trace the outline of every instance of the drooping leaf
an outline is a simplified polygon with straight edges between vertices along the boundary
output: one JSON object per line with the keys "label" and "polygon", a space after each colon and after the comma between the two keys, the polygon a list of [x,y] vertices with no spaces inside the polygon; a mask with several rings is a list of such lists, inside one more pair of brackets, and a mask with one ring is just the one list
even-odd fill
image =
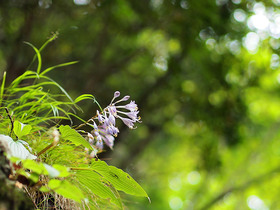
{"label": "drooping leaf", "polygon": [[16,157],[22,159],[34,159],[38,158],[36,156],[31,154],[20,141],[16,141],[16,143],[11,137],[3,135],[0,135],[0,141],[5,142],[6,142],[10,150],[11,154],[9,154],[13,157]]}
{"label": "drooping leaf", "polygon": [[59,128],[59,129],[61,133],[61,137],[66,140],[68,140],[75,144],[77,146],[82,145],[87,148],[89,149],[93,149],[89,142],[84,139],[77,131],[69,127],[71,126],[68,125],[61,125]]}
{"label": "drooping leaf", "polygon": [[39,74],[41,70],[42,62],[41,55],[39,51],[35,46],[28,42],[23,42],[26,44],[32,47],[36,54],[38,62],[37,70],[37,74]]}
{"label": "drooping leaf", "polygon": [[29,134],[32,128],[30,125],[27,125],[22,123],[18,121],[15,121],[14,124],[14,132],[18,138],[20,138],[25,135]]}
{"label": "drooping leaf", "polygon": [[120,200],[113,192],[110,187],[109,183],[105,180],[98,174],[93,171],[85,170],[81,170],[77,172],[76,175],[80,183],[81,184],[86,187],[94,194],[102,198],[106,198],[105,199],[109,198],[111,202],[115,204],[120,207],[122,207],[122,204]]}
{"label": "drooping leaf", "polygon": [[[67,180],[61,180],[53,179],[49,181],[48,186],[51,189],[57,193],[63,196],[63,197],[71,199],[76,201],[77,202],[81,203],[81,202],[85,197],[81,190]],[[44,187],[42,190],[46,190]]]}
{"label": "drooping leaf", "polygon": [[120,169],[117,168],[113,166],[108,166],[106,162],[99,160],[97,161],[92,161],[91,168],[100,174],[113,185],[116,189],[132,195],[139,196],[147,197],[148,199],[148,196],[144,189],[128,174]]}
{"label": "drooping leaf", "polygon": [[70,96],[64,88],[52,79],[50,77],[44,76],[41,75],[41,78],[43,78],[47,80],[52,81],[48,84],[53,85],[59,88],[71,102],[73,102],[72,98]]}
{"label": "drooping leaf", "polygon": [[92,95],[90,94],[84,94],[82,95],[81,95],[74,100],[75,103],[77,103],[83,100],[88,100],[86,99],[93,100],[96,98]]}

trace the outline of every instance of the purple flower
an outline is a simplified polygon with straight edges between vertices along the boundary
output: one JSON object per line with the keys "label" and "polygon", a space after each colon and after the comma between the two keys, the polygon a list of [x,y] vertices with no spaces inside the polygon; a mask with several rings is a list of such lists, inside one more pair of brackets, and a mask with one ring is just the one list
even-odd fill
{"label": "purple flower", "polygon": [[135,121],[128,118],[119,117],[123,122],[123,123],[129,127],[131,129],[135,128],[134,127],[134,125]]}
{"label": "purple flower", "polygon": [[111,135],[104,135],[102,139],[103,139],[107,146],[108,145],[112,150],[113,147],[115,138]]}
{"label": "purple flower", "polygon": [[[125,96],[118,101],[114,102],[116,98],[120,97],[120,92],[116,91],[111,102],[101,113],[98,110],[96,116],[93,120],[93,131],[91,132],[94,137],[96,146],[100,149],[103,149],[103,142],[112,149],[114,143],[115,137],[119,134],[119,130],[116,126],[116,118],[118,118],[126,125],[131,129],[135,128],[134,124],[137,122],[141,122],[138,113],[139,113],[137,105],[134,100],[125,105],[115,105],[129,100],[130,96]],[[99,125],[96,124],[94,120],[98,120]]]}
{"label": "purple flower", "polygon": [[114,96],[114,98],[116,98],[120,96],[120,92],[119,91],[115,91]]}
{"label": "purple flower", "polygon": [[[116,104],[122,102],[122,101],[127,101],[130,98],[130,96],[125,96],[121,99],[114,103],[113,104]],[[112,103],[111,104],[112,104]]]}
{"label": "purple flower", "polygon": [[135,122],[140,120],[140,118],[141,117],[137,116],[139,112],[140,111],[136,111],[126,112],[118,111],[119,114],[122,114],[128,116],[130,119],[131,117],[131,120],[135,121]]}
{"label": "purple flower", "polygon": [[138,110],[137,103],[136,105],[135,101],[131,101],[129,104],[125,105],[125,108],[131,111],[137,111]]}
{"label": "purple flower", "polygon": [[109,114],[108,121],[109,124],[115,126],[115,117],[111,114]]}
{"label": "purple flower", "polygon": [[93,144],[94,142],[94,138],[92,134],[88,133],[88,139],[90,140],[88,140],[90,144]]}
{"label": "purple flower", "polygon": [[104,116],[100,114],[98,110],[97,111],[97,116],[99,123],[103,123],[104,121]]}
{"label": "purple flower", "polygon": [[103,149],[103,141],[102,140],[98,140],[95,145],[96,145],[97,148],[101,150]]}
{"label": "purple flower", "polygon": [[117,137],[117,136],[119,132],[118,128],[112,125],[105,126],[103,125],[102,127],[105,132],[103,133],[107,134],[112,135],[116,137]]}
{"label": "purple flower", "polygon": [[110,105],[112,106],[108,106],[108,110],[111,115],[116,116],[117,112],[116,106]]}

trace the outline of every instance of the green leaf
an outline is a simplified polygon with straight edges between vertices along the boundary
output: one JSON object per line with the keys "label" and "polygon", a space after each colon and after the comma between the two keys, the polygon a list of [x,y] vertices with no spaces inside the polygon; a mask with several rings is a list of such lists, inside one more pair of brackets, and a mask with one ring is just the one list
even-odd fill
{"label": "green leaf", "polygon": [[20,83],[22,80],[34,78],[39,78],[39,75],[35,72],[28,70],[14,80],[11,84],[9,88],[12,90],[12,89],[17,87]]}
{"label": "green leaf", "polygon": [[18,121],[15,121],[14,124],[14,132],[18,138],[20,138],[25,135],[29,134],[32,128],[30,125],[26,125]]}
{"label": "green leaf", "polygon": [[120,207],[122,207],[122,204],[120,200],[112,191],[110,187],[110,184],[105,180],[98,174],[93,171],[83,170],[79,170],[76,174],[77,177],[80,183],[81,184],[86,187],[94,194],[102,198],[106,198],[104,199],[110,198],[111,202],[115,204]]}
{"label": "green leaf", "polygon": [[59,128],[60,132],[61,132],[61,136],[63,139],[71,141],[73,143],[78,146],[81,145],[89,149],[93,149],[89,142],[84,139],[77,131],[73,129],[68,125],[64,126],[62,124]]}
{"label": "green leaf", "polygon": [[28,169],[40,175],[43,174],[43,175],[47,175],[52,178],[59,177],[65,177],[69,175],[67,168],[61,165],[53,165],[53,166],[43,163],[32,160],[26,160],[22,161],[23,168]]}
{"label": "green leaf", "polygon": [[47,175],[48,172],[47,171],[43,164],[35,161],[33,160],[24,160],[22,163],[24,168],[27,169],[31,170],[31,171],[36,173],[38,174],[42,174]]}
{"label": "green leaf", "polygon": [[60,176],[60,172],[58,170],[51,166],[47,164],[43,163],[43,165],[48,173],[48,175],[52,178],[59,177]]}
{"label": "green leaf", "polygon": [[32,47],[36,54],[38,62],[37,71],[36,70],[37,74],[40,74],[42,63],[41,55],[39,51],[35,46],[28,42],[23,42],[26,44]]}
{"label": "green leaf", "polygon": [[88,100],[86,99],[93,100],[95,103],[95,97],[93,95],[89,94],[84,94],[82,95],[81,95],[74,100],[75,103],[77,103],[83,100]]}
{"label": "green leaf", "polygon": [[60,173],[58,177],[65,177],[69,176],[70,173],[68,172],[68,168],[62,165],[55,164],[51,166],[60,172]]}
{"label": "green leaf", "polygon": [[[48,187],[64,197],[67,198],[74,200],[77,202],[81,203],[81,202],[85,197],[81,190],[74,185],[69,182],[70,181],[64,180],[59,180],[53,179],[49,181],[48,186]],[[43,190],[45,190],[44,187]]]}
{"label": "green leaf", "polygon": [[42,192],[49,192],[50,191],[46,186],[42,186],[39,190]]}
{"label": "green leaf", "polygon": [[[56,82],[50,78],[46,76],[41,75],[40,77],[48,80],[52,82],[48,84],[52,85],[57,86],[65,95],[72,103],[74,101],[72,99],[65,89]],[[41,82],[40,84],[42,84]]]}
{"label": "green leaf", "polygon": [[98,160],[99,161],[92,161],[91,168],[100,174],[113,185],[116,189],[132,195],[139,196],[147,197],[148,199],[148,196],[144,189],[128,174],[120,169],[117,168],[113,166],[108,166],[106,162]]}
{"label": "green leaf", "polygon": [[3,97],[5,85],[6,77],[6,72],[4,72],[2,80],[1,88],[0,93],[0,106],[2,103]]}
{"label": "green leaf", "polygon": [[79,61],[74,61],[70,62],[64,63],[50,67],[44,70],[40,75],[41,76],[56,68],[60,67],[69,66],[67,65],[72,65],[78,62]]}
{"label": "green leaf", "polygon": [[32,173],[28,176],[28,180],[29,178],[32,182],[33,180],[33,183],[37,183],[39,180],[39,174],[35,173]]}

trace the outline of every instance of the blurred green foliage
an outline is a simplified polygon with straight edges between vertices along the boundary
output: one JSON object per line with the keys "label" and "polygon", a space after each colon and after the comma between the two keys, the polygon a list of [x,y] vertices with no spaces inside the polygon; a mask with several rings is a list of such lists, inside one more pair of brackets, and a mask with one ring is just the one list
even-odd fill
{"label": "blurred green foliage", "polygon": [[[109,162],[130,172],[139,181],[151,198],[151,205],[145,199],[125,203],[128,207],[136,209],[280,209],[279,172],[280,144],[279,137],[280,73],[279,75],[280,19],[279,0],[258,1],[250,0],[146,0],[136,1],[114,0],[76,0],[72,1],[32,0],[0,1],[0,72],[7,71],[7,80],[10,81],[23,72],[29,65],[34,52],[22,42],[27,41],[39,47],[53,33],[59,33],[59,38],[53,41],[42,53],[43,69],[60,63],[80,60],[77,64],[67,67],[62,71],[50,74],[75,96],[81,93],[92,93],[103,106],[110,99],[113,91],[118,90],[124,94],[132,95],[138,103],[143,123],[133,132],[126,134],[125,129],[118,138],[114,151],[109,151],[101,156]],[[92,110],[86,104],[83,108],[85,116],[93,116]],[[31,70],[37,67],[33,64]]]}

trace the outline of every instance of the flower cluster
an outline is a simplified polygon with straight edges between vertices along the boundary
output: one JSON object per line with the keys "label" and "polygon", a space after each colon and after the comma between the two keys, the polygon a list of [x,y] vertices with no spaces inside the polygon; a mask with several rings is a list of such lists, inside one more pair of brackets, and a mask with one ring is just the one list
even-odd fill
{"label": "flower cluster", "polygon": [[102,150],[103,148],[103,142],[112,149],[114,144],[115,136],[116,138],[120,130],[116,126],[116,119],[119,119],[126,125],[131,129],[137,128],[133,125],[137,122],[141,122],[138,113],[139,113],[137,105],[134,100],[125,105],[119,105],[119,103],[129,100],[130,96],[125,96],[119,100],[115,101],[120,96],[120,92],[116,91],[112,100],[110,104],[101,112],[97,111],[96,116],[91,119],[93,129],[91,133],[88,133],[89,142],[96,145],[96,147]]}

